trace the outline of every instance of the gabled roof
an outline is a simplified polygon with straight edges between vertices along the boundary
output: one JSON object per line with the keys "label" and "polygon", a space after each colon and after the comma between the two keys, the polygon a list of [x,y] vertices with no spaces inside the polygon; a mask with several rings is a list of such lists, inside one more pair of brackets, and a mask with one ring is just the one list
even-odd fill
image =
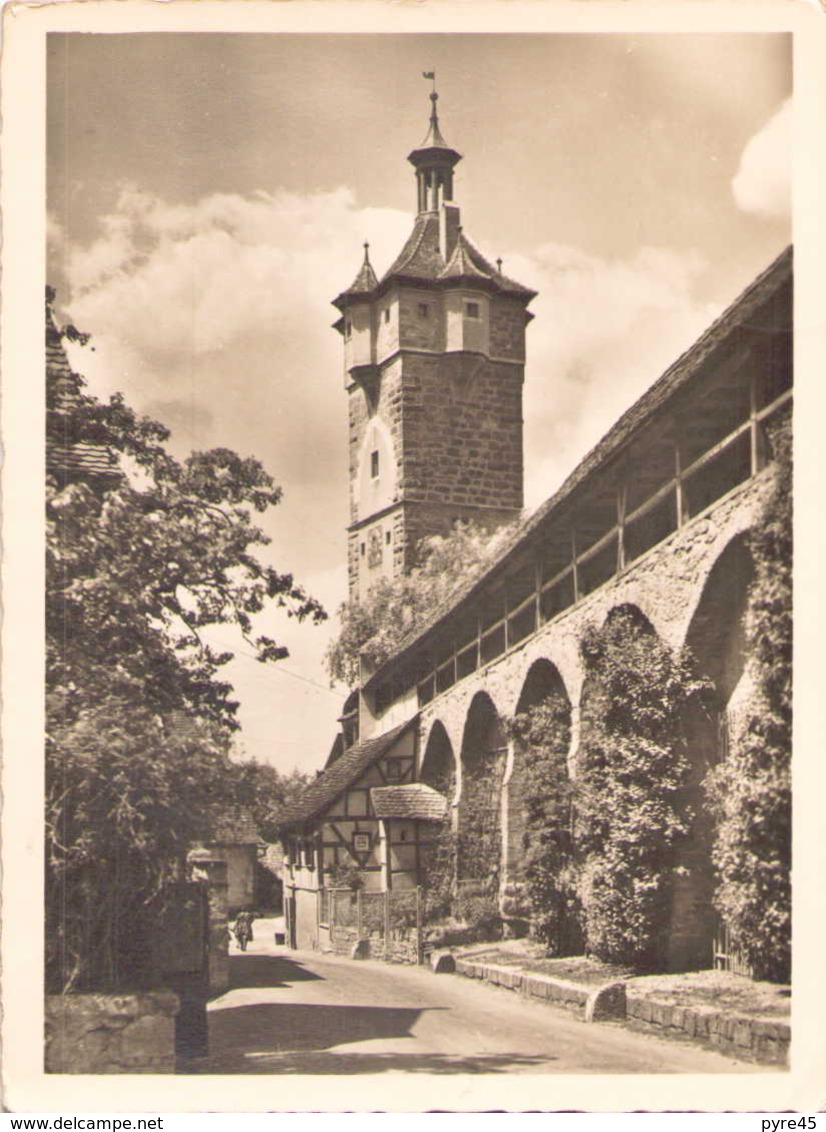
{"label": "gabled roof", "polygon": [[742,325],[749,325],[754,315],[792,277],[793,247],[787,247],[707,329],[624,414],[577,466],[556,492],[520,524],[495,559],[469,578],[421,624],[411,631],[394,652],[364,683],[364,689],[371,689],[407,654],[411,653],[436,626],[463,603],[471,600],[505,564],[534,534],[547,518],[563,504],[589,475],[620,451],[635,431],[649,421],[659,409],[697,374],[707,359]]}
{"label": "gabled roof", "polygon": [[310,821],[327,809],[350,787],[415,724],[417,717],[413,718],[380,736],[357,743],[319,773],[315,780],[308,785],[296,801],[282,812],[278,820],[279,829],[302,824]]}
{"label": "gabled roof", "polygon": [[391,785],[372,788],[370,792],[372,804],[377,817],[383,819],[410,819],[441,822],[447,815],[447,800],[443,795],[425,783]]}

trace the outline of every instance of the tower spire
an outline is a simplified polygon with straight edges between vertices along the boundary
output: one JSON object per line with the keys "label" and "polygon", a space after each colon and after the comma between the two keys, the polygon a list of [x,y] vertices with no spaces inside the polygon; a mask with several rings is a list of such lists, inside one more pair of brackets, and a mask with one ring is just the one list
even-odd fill
{"label": "tower spire", "polygon": [[447,144],[440,130],[437,105],[439,96],[435,87],[435,71],[423,72],[423,78],[431,80],[432,88],[430,93],[431,111],[428,132],[422,144],[411,152],[408,159],[416,169],[419,212],[438,211],[441,201],[451,201],[453,196],[453,169],[462,156]]}

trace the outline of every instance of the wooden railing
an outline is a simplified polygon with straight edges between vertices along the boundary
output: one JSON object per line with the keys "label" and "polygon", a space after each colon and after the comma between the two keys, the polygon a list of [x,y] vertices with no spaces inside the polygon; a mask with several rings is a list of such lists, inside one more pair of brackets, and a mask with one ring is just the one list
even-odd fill
{"label": "wooden railing", "polygon": [[[476,601],[480,609],[471,628],[425,660],[416,683],[420,708],[456,683],[514,648],[542,626],[624,571],[627,567],[764,468],[771,455],[766,426],[791,403],[792,389],[787,389],[765,406],[759,408],[755,378],[749,382],[748,413],[732,431],[689,461],[679,439],[672,442],[674,474],[631,510],[627,507],[630,479],[620,479],[615,491],[615,523],[581,550],[582,535],[573,524],[561,529],[554,545],[557,550],[564,542],[569,548],[567,562],[552,569],[539,554],[516,574],[492,586],[490,592]],[[377,689],[376,707],[379,714],[394,697],[389,689]]]}

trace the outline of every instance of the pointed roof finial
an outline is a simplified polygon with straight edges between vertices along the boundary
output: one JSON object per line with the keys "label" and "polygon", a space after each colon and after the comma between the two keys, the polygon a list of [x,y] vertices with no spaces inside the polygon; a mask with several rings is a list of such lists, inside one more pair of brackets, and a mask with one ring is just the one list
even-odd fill
{"label": "pointed roof finial", "polygon": [[497,270],[500,275],[502,272],[502,267],[503,261],[501,257],[496,259]]}
{"label": "pointed roof finial", "polygon": [[369,241],[364,241],[363,248],[364,246],[364,264],[370,264],[369,257]]}
{"label": "pointed roof finial", "polygon": [[430,80],[432,84],[432,89],[429,97],[432,104],[428,134],[419,149],[420,150],[436,147],[445,150],[450,150],[440,131],[438,117],[437,104],[439,96],[435,87],[435,71],[422,72],[423,77]]}

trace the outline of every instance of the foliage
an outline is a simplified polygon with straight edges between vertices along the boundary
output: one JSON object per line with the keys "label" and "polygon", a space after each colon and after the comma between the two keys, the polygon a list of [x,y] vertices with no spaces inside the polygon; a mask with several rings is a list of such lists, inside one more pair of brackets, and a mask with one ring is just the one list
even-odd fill
{"label": "foliage", "polygon": [[255,550],[270,541],[250,517],[279,502],[280,491],[258,462],[222,449],[197,453],[180,463],[165,450],[166,428],[137,414],[116,394],[106,405],[84,391],[81,377],[74,377],[69,395],[64,380],[47,387],[47,443],[104,445],[118,458],[125,474],[104,484],[50,479],[47,484],[46,640],[47,718],[47,971],[52,990],[121,986],[133,973],[135,926],[177,871],[190,841],[204,836],[203,817],[211,804],[233,798],[228,753],[236,706],[219,670],[233,655],[213,649],[203,632],[221,624],[237,625],[262,662],[280,658],[287,651],[268,637],[253,635],[253,617],[272,602],[298,618],[322,619],[325,613],[291,578],[257,559]]}
{"label": "foliage", "polygon": [[600,959],[651,969],[659,964],[669,920],[672,885],[681,840],[688,832],[692,817],[686,797],[689,767],[682,721],[687,705],[708,694],[708,683],[696,676],[688,654],[674,654],[632,610],[620,609],[600,629],[587,630],[581,646],[588,677],[583,699],[581,760],[577,775],[577,832],[582,859],[579,888],[584,913],[587,949]]}
{"label": "foliage", "polygon": [[325,883],[328,888],[347,888],[354,892],[363,887],[364,879],[361,869],[356,864],[337,864],[325,869]]}
{"label": "foliage", "polygon": [[790,977],[791,882],[791,764],[792,714],[792,450],[789,426],[773,436],[776,458],[773,489],[750,541],[755,570],[745,617],[746,648],[750,658],[755,693],[744,728],[733,738],[728,758],[712,771],[705,784],[717,825],[713,859],[719,879],[715,902],[728,927],[733,945],[746,957],[757,977],[785,983]]}
{"label": "foliage", "polygon": [[90,704],[65,712],[65,696],[51,691],[47,697],[46,906],[48,986],[58,991],[96,987],[122,987],[140,978],[142,929],[149,905],[162,903],[165,888],[180,877],[180,865],[193,839],[208,832],[198,819],[225,796],[227,784],[226,734],[210,720],[180,730],[172,717],[112,696],[99,705]]}
{"label": "foliage", "polygon": [[497,891],[501,857],[501,805],[500,796],[505,760],[505,750],[487,748],[480,743],[474,745],[473,757],[463,765],[459,831],[457,853],[459,874],[463,879],[484,881],[488,890]]}
{"label": "foliage", "polygon": [[419,847],[419,878],[425,901],[425,910],[426,918],[431,921],[441,918],[449,914],[451,904],[456,864],[456,837],[451,827],[449,819],[445,819],[431,835],[431,840]]}
{"label": "foliage", "polygon": [[580,940],[576,865],[572,833],[573,785],[568,771],[567,758],[570,740],[570,708],[563,693],[553,693],[527,711],[516,716],[509,727],[523,767],[522,797],[525,817],[525,869],[528,903],[533,930],[554,955],[571,954]]}
{"label": "foliage", "polygon": [[419,626],[440,605],[450,599],[458,587],[491,559],[503,546],[512,531],[508,526],[492,533],[473,523],[458,523],[449,536],[431,536],[421,541],[418,550],[418,563],[410,572],[392,580],[385,578],[378,580],[363,599],[352,599],[339,607],[340,633],[329,645],[325,659],[331,679],[353,687],[360,679],[360,654],[369,670],[374,670],[394,652],[405,637]]}
{"label": "foliage", "polygon": [[294,768],[288,775],[278,771],[274,766],[252,759],[233,763],[230,771],[232,796],[234,804],[246,807],[250,812],[263,839],[270,842],[278,841],[277,826],[280,813],[296,799],[313,777]]}
{"label": "foliage", "polygon": [[501,917],[497,900],[486,883],[473,884],[463,883],[460,887],[455,903],[456,913],[459,920],[467,924],[472,939],[487,939],[496,938],[501,932]]}

